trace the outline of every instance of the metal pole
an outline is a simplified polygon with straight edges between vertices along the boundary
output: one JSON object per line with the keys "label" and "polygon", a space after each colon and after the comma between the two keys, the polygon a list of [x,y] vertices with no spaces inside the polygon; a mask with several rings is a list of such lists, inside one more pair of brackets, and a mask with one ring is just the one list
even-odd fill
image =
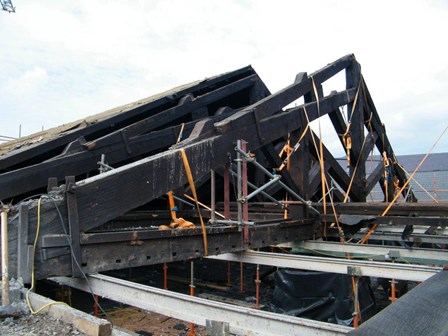
{"label": "metal pole", "polygon": [[2,245],[1,249],[2,257],[2,306],[6,306],[10,305],[9,288],[9,276],[8,269],[9,265],[8,252],[8,211],[5,207],[1,211],[1,239]]}
{"label": "metal pole", "polygon": [[167,271],[168,267],[166,261],[163,265],[163,289],[168,289],[167,282]]}
{"label": "metal pole", "polygon": [[244,266],[243,262],[240,262],[240,293],[244,293]]}
{"label": "metal pole", "polygon": [[[229,173],[230,169],[230,165],[228,162],[225,166],[224,171],[224,215],[226,220],[230,220],[230,178]],[[235,174],[233,171],[231,172]]]}
{"label": "metal pole", "polygon": [[242,225],[243,219],[243,213],[242,204],[239,200],[241,199],[242,195],[242,169],[241,140],[237,140],[237,160],[236,158],[237,164],[237,195],[238,199],[237,203],[238,211],[238,221],[239,225]]}
{"label": "metal pole", "polygon": [[211,170],[211,219],[211,223],[214,223],[216,219],[215,210],[216,212],[216,199],[215,201],[216,189],[215,174],[214,170]]}
{"label": "metal pole", "polygon": [[[253,164],[260,170],[265,173],[265,174],[271,178],[273,178],[275,175],[272,174],[258,162],[239,147],[237,146],[236,148],[237,154],[240,154],[239,157],[245,156],[247,162],[251,162]],[[303,202],[310,210],[319,215],[320,215],[319,211],[308,204],[308,202],[296,193],[286,185],[283,182],[279,181],[279,184],[294,197],[299,200]]]}
{"label": "metal pole", "polygon": [[[270,195],[264,191],[261,191],[262,194],[267,198],[278,205],[282,206],[282,203],[277,200]],[[255,190],[258,188],[257,186],[252,183],[248,181],[248,186]],[[236,174],[233,170],[230,170],[230,174],[233,176],[237,176],[237,172]]]}
{"label": "metal pole", "polygon": [[256,277],[255,281],[256,289],[256,308],[259,309],[260,307],[259,301],[260,291],[260,282],[261,284],[260,277],[260,268],[258,263],[256,266]]}
{"label": "metal pole", "polygon": [[[195,289],[194,282],[194,261],[191,261],[190,266],[191,273],[190,290],[190,295],[193,296],[194,296]],[[191,336],[195,336],[195,334],[194,323],[190,323],[190,331],[189,335]]]}
{"label": "metal pole", "polygon": [[268,188],[272,185],[276,183],[281,179],[280,175],[277,175],[268,182],[245,197],[245,200],[246,202],[258,194],[262,192]]}

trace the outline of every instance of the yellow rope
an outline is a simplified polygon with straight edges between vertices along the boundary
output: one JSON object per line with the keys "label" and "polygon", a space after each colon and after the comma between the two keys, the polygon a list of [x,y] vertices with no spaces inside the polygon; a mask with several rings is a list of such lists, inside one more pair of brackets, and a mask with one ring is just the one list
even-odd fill
{"label": "yellow rope", "polygon": [[208,257],[208,246],[207,235],[205,226],[200,209],[197,195],[191,170],[185,150],[182,148],[180,151],[181,153],[184,166],[187,176],[188,181],[195,201],[201,225],[203,237],[204,251],[204,255]]}
{"label": "yellow rope", "polygon": [[[389,204],[380,216],[380,217],[384,217],[389,211],[400,195],[403,191],[408,185],[427,158],[437,144],[448,129],[448,125],[439,137],[429,150],[424,157],[420,162],[411,175],[406,181],[394,198]],[[378,226],[377,222],[372,227],[366,234],[363,239],[358,244],[362,244],[366,243],[369,238],[374,232]]]}
{"label": "yellow rope", "polygon": [[311,77],[312,81],[313,90],[315,95],[319,121],[318,119],[319,131],[319,149],[320,157],[319,161],[321,170],[321,185],[323,201],[323,209],[325,215],[327,213],[326,196],[326,183],[323,182],[326,181],[326,180],[324,168],[323,147],[321,128],[320,113],[320,107],[319,98],[316,86],[313,77]]}
{"label": "yellow rope", "polygon": [[[331,207],[335,218],[335,222],[337,226],[339,232],[341,236],[341,241],[345,241],[345,235],[341,227],[339,222],[337,213],[335,208],[333,199],[331,195],[332,194],[329,194]],[[323,160],[320,155],[314,135],[310,130],[311,137],[317,154],[318,158],[319,161]],[[308,124],[310,123],[308,114],[306,109],[304,106],[304,111]],[[324,174],[323,176],[324,180],[322,182],[323,184],[324,182],[329,190],[328,182]],[[325,199],[325,194],[324,197]]]}
{"label": "yellow rope", "polygon": [[[289,153],[283,161],[281,165],[277,168],[277,171],[281,171],[289,162],[289,160],[292,155],[299,147],[301,141],[302,141],[306,134],[309,128],[309,123],[308,123],[305,128],[298,140],[292,149],[289,147],[290,148],[290,152]],[[282,155],[285,150],[286,144],[282,150],[279,155],[280,156]]]}
{"label": "yellow rope", "polygon": [[[354,181],[354,177],[355,177],[360,160],[361,156],[361,154],[358,157],[358,159],[355,167],[352,173],[352,175],[346,193],[344,197],[343,203],[346,203],[348,199],[350,191]],[[365,145],[366,139],[365,137],[361,148],[360,153],[362,153],[363,150]]]}
{"label": "yellow rope", "polygon": [[40,308],[38,310],[34,311],[31,305],[29,298],[29,293],[34,290],[35,284],[35,274],[34,259],[40,230],[41,218],[41,203],[42,197],[40,197],[38,201],[37,212],[37,225],[36,234],[33,246],[33,258],[32,262],[31,281],[31,285],[30,289],[26,292],[26,301],[32,315],[38,314],[38,313],[54,304],[60,304],[65,305],[70,307],[67,303],[59,301],[57,301],[46,304]]}
{"label": "yellow rope", "polygon": [[182,122],[181,127],[176,143],[178,143],[182,140],[184,127],[185,127],[185,123],[183,123]]}

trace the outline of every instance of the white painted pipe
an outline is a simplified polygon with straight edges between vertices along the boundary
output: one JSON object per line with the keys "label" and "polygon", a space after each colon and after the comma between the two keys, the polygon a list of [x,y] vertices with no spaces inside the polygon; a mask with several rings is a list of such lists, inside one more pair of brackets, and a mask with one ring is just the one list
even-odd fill
{"label": "white painted pipe", "polygon": [[9,289],[9,276],[8,269],[9,265],[8,254],[8,215],[4,208],[1,212],[1,238],[2,268],[2,306],[6,306],[10,304]]}

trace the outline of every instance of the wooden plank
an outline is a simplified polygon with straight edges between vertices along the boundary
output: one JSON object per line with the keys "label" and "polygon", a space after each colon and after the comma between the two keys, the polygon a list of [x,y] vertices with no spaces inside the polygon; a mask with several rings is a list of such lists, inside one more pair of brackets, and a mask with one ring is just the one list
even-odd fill
{"label": "wooden plank", "polygon": [[[98,226],[146,203],[170,191],[182,186],[187,182],[178,148],[166,151],[162,154],[143,159],[98,176],[92,177],[77,183],[78,207],[84,210],[79,214],[80,229],[84,231]],[[217,136],[186,146],[185,150],[193,168],[193,177],[197,179],[209,173],[210,169],[216,169],[224,165],[228,161],[227,153],[234,153],[234,142],[244,134],[244,140],[248,141],[250,150],[256,150],[261,146],[256,126],[252,123],[241,125],[236,129],[230,129],[225,135]],[[273,117],[262,120],[260,126],[264,133],[267,142],[271,142],[285,134],[298,128],[297,122],[284,125],[284,118]],[[329,112],[353,99],[354,91],[343,92],[321,99],[320,112],[324,114]],[[293,109],[283,113],[285,118],[293,119],[303,111],[299,109]],[[316,103],[309,103],[307,108],[312,116],[317,115]],[[170,172],[170,175],[162,178],[161,172]],[[124,195],[118,199],[116,195]]]}
{"label": "wooden plank", "polygon": [[383,175],[384,173],[384,165],[382,161],[379,162],[379,163],[371,173],[367,179],[366,184],[365,191],[367,194],[370,193],[375,186],[379,181]]}
{"label": "wooden plank", "polygon": [[223,133],[230,128],[234,128],[240,126],[241,124],[252,123],[254,120],[254,115],[256,114],[258,120],[268,117],[279,111],[284,107],[291,103],[310,91],[312,87],[312,82],[311,77],[313,77],[316,84],[320,84],[342,70],[349,66],[354,59],[354,55],[347,55],[317,71],[307,77],[303,77],[300,81],[296,82],[249,107],[219,123],[216,126],[219,131]]}
{"label": "wooden plank", "polygon": [[92,142],[86,144],[87,148],[91,149],[97,146],[105,146],[115,142],[121,131],[125,131],[131,137],[156,129],[181,118],[197,110],[207,106],[248,88],[260,79],[257,75],[251,75],[202,95],[195,97],[191,94],[186,95],[180,99],[179,103],[175,106],[165,110],[125,127],[120,130],[106,135]]}
{"label": "wooden plank", "polygon": [[[348,187],[350,183],[350,177],[346,174],[345,170],[341,167],[339,163],[333,156],[329,150],[323,144],[324,161],[330,165],[328,172],[336,182],[344,191],[348,190]],[[351,188],[350,193],[350,197],[355,201],[359,199],[358,188]],[[310,152],[317,161],[318,159],[318,153],[317,153],[313,143],[310,143]],[[318,138],[316,134],[313,132],[316,143]],[[357,182],[353,182],[354,185]]]}
{"label": "wooden plank", "polygon": [[[367,86],[363,79],[363,93],[365,96],[365,116],[366,120],[370,120],[368,126],[372,128],[373,131],[377,133],[378,137],[376,142],[376,146],[380,153],[386,152],[389,158],[395,158],[395,154],[388,138],[386,132],[384,125],[381,120],[377,111],[374,103]],[[397,164],[394,164],[394,170],[399,180],[399,185],[403,186],[407,179],[406,174]],[[412,190],[409,193],[409,199],[411,202],[415,202],[418,200]],[[408,195],[409,186],[403,190],[402,196]]]}
{"label": "wooden plank", "polygon": [[348,104],[347,109],[347,119],[350,125],[350,129],[349,133],[351,137],[350,164],[350,175],[355,183],[353,183],[352,189],[356,189],[356,194],[358,194],[358,201],[366,202],[366,195],[364,194],[365,172],[365,162],[360,157],[365,138],[364,131],[364,112],[363,102],[364,96],[362,92],[361,77],[361,65],[355,61],[346,69],[346,88],[356,88],[358,92],[357,100]]}
{"label": "wooden plank", "polygon": [[[120,138],[116,143],[103,147],[99,146],[91,150],[55,158],[51,160],[0,175],[0,199],[5,199],[19,195],[28,192],[37,190],[44,187],[49,176],[56,178],[59,181],[63,181],[66,175],[78,176],[97,169],[101,155],[105,153],[108,164],[113,166],[116,164],[129,159],[164,149],[176,143],[182,125],[178,125],[161,130],[134,137],[128,140],[128,146],[126,146]],[[190,133],[195,126],[195,122],[190,122],[185,124],[183,132],[184,137],[188,137]],[[215,116],[206,119],[212,122],[225,118],[227,114]],[[133,154],[129,156],[129,148]]]}
{"label": "wooden plank", "polygon": [[171,93],[145,104],[127,110],[114,116],[100,121],[83,128],[79,128],[65,132],[56,138],[41,143],[37,143],[4,155],[0,161],[0,171],[4,171],[23,167],[27,165],[34,164],[50,158],[61,153],[67,144],[83,136],[87,139],[97,138],[100,135],[123,127],[127,125],[129,121],[133,121],[147,115],[148,111],[158,108],[167,108],[177,103],[179,97],[191,93],[196,96],[198,92],[206,91],[207,87],[212,87],[216,88],[247,76],[255,74],[251,66],[247,66],[240,69],[205,80],[198,83],[177,89],[173,89]]}
{"label": "wooden plank", "polygon": [[[271,142],[271,139],[276,140],[288,134],[286,133],[299,129],[304,129],[303,120],[299,117],[305,115],[305,109],[308,117],[311,122],[341,106],[345,105],[354,99],[356,91],[355,89],[351,89],[332,94],[323,98],[319,102],[319,114],[318,111],[316,102],[311,102],[292,108],[261,121],[260,126],[261,131],[266,137],[266,143]],[[269,136],[265,135],[269,132]]]}
{"label": "wooden plank", "polygon": [[[199,258],[204,255],[203,238],[200,230],[195,230],[193,235],[183,233],[190,230],[169,230],[172,237],[146,240],[140,238],[136,244],[129,241],[81,245],[83,270],[87,273],[93,273],[102,271],[157,264]],[[208,234],[208,250],[210,255],[215,255],[223,253],[241,251],[249,248],[258,248],[295,240],[310,239],[313,234],[312,221],[290,221],[290,225],[274,224],[257,225],[249,227],[250,245],[244,243],[238,228],[233,228],[233,232],[226,232],[219,234]],[[69,256],[61,256],[36,265],[36,277],[39,279],[57,275],[71,275],[70,262],[65,262]]]}

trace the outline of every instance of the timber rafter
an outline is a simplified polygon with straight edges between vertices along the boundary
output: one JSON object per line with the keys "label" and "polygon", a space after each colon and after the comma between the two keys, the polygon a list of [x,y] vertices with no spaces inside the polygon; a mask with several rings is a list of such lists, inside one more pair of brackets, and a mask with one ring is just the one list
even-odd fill
{"label": "timber rafter", "polygon": [[[41,228],[40,253],[37,259],[39,276],[78,273],[66,250],[71,246],[79,257],[82,270],[89,272],[133,266],[148,264],[202,256],[206,252],[199,247],[201,235],[157,236],[161,252],[155,255],[145,242],[152,233],[144,239],[125,238],[138,227],[127,221],[128,229],[118,238],[119,246],[110,241],[99,241],[97,260],[93,261],[95,245],[85,237],[109,237],[107,228],[111,222],[138,209],[159,211],[168,209],[164,196],[171,190],[181,195],[187,190],[187,175],[181,151],[185,151],[200,197],[207,198],[211,170],[224,171],[235,158],[235,142],[241,139],[247,142],[249,151],[257,154],[257,160],[281,176],[281,181],[298,196],[313,201],[321,200],[332,201],[329,195],[322,195],[322,175],[336,186],[332,194],[336,202],[347,199],[351,202],[365,202],[368,194],[376,184],[383,185],[385,167],[381,164],[368,176],[366,172],[366,161],[374,146],[390,160],[393,168],[388,178],[396,177],[402,186],[407,177],[399,166],[354,55],[347,55],[311,74],[299,73],[292,84],[272,95],[250,66],[173,91],[168,94],[132,107],[87,127],[62,133],[57,137],[5,155],[0,160],[0,199],[18,201],[34,193],[42,192],[51,180],[50,193],[43,200],[41,212]],[[303,207],[294,213],[287,224],[281,215],[267,225],[249,228],[242,243],[241,232],[233,228],[206,228],[211,235],[217,234],[212,243],[214,253],[242,250],[248,247],[260,247],[292,238],[307,239],[320,234],[317,218]],[[346,139],[350,136],[351,146],[343,149],[349,151],[348,170],[344,169],[324,144],[318,149],[314,144],[320,140],[308,124],[327,115],[330,119],[342,145],[346,147]],[[346,75],[346,89],[323,94],[322,84],[343,70]],[[284,146],[288,138],[292,139],[291,147],[300,139],[289,158],[292,168],[279,170],[284,158],[279,157],[278,148]],[[36,231],[37,203],[36,198],[28,203],[29,245]],[[259,187],[269,179],[249,170],[249,176]],[[99,174],[98,163],[102,155],[113,169]],[[271,187],[267,192],[279,198],[286,197],[281,188]],[[72,245],[50,245],[68,235]],[[160,222],[148,220],[144,229],[156,229]],[[169,252],[173,244],[181,246],[174,257]],[[287,106],[303,97],[305,103],[294,107]],[[348,124],[340,111],[344,106],[347,111]],[[188,238],[195,241],[193,251],[188,246]],[[13,249],[18,236],[12,231]],[[337,217],[328,215],[321,220],[328,221]],[[255,245],[247,244],[251,236]],[[218,201],[230,198],[224,195]],[[222,186],[220,192],[230,187]],[[220,240],[219,234],[228,238]],[[12,223],[19,219],[13,216]]]}

